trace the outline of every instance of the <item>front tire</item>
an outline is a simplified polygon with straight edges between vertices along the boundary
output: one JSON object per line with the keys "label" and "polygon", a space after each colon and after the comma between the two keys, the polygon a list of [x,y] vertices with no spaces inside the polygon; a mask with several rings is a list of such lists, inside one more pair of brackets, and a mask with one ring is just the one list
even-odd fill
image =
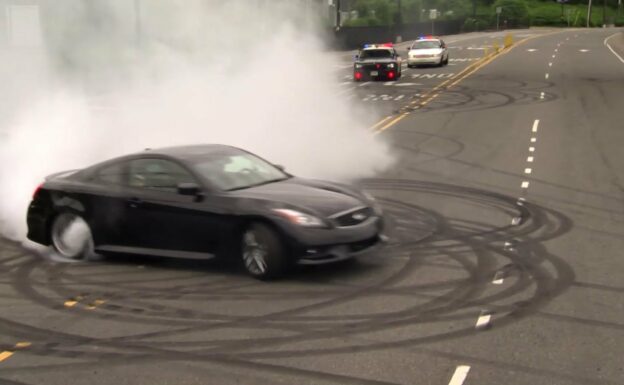
{"label": "front tire", "polygon": [[92,234],[89,226],[85,220],[78,215],[71,213],[62,213],[54,218],[50,232],[50,236],[54,250],[60,255],[65,258],[72,259],[78,259],[87,258],[94,255],[94,246]]}
{"label": "front tire", "polygon": [[241,255],[243,264],[248,274],[255,278],[262,280],[277,278],[283,275],[286,271],[289,264],[287,258],[287,249],[282,239],[276,231],[268,225],[261,223],[253,223],[243,231],[241,239]]}

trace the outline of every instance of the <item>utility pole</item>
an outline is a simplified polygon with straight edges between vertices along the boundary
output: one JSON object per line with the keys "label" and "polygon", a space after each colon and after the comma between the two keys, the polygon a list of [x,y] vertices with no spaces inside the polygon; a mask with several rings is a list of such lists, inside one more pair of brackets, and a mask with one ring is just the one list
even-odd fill
{"label": "utility pole", "polygon": [[402,25],[402,5],[401,0],[397,0],[398,11],[397,16],[397,25],[400,26]]}
{"label": "utility pole", "polygon": [[603,0],[603,26],[606,26],[606,6],[607,0]]}
{"label": "utility pole", "polygon": [[338,31],[341,27],[341,0],[335,0],[336,8],[336,30]]}
{"label": "utility pole", "polygon": [[588,0],[588,9],[587,14],[586,27],[589,28],[590,26],[591,10],[592,4],[592,0]]}

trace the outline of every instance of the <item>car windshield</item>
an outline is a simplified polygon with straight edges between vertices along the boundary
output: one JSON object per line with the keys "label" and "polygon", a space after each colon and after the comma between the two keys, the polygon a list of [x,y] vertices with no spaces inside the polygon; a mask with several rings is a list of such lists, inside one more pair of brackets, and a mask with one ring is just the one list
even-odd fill
{"label": "car windshield", "polygon": [[411,49],[425,49],[440,48],[440,42],[438,41],[418,41],[413,44]]}
{"label": "car windshield", "polygon": [[360,59],[379,58],[391,58],[393,55],[391,50],[385,49],[368,49],[370,50],[365,50],[361,52],[360,57]]}
{"label": "car windshield", "polygon": [[242,189],[287,179],[290,176],[273,165],[251,154],[242,152],[234,152],[211,154],[200,158],[194,161],[193,167],[197,172],[211,183],[220,189],[229,191]]}

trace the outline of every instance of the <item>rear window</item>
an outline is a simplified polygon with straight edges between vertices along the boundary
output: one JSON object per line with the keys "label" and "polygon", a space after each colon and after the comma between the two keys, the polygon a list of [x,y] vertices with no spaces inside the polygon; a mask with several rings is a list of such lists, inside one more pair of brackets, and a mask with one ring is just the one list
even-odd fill
{"label": "rear window", "polygon": [[386,49],[368,49],[370,50],[365,50],[361,52],[360,57],[361,59],[376,58],[389,58],[393,57],[393,51]]}

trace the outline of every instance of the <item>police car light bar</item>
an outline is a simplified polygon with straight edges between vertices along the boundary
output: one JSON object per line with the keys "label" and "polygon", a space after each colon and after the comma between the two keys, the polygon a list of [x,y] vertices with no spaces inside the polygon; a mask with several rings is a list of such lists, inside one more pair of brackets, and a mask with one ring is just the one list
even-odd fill
{"label": "police car light bar", "polygon": [[387,47],[392,47],[394,46],[393,43],[384,43],[382,44],[365,44],[364,43],[363,48],[370,48]]}
{"label": "police car light bar", "polygon": [[418,41],[419,40],[423,40],[434,39],[434,36],[428,35],[427,36],[423,36],[419,37]]}

